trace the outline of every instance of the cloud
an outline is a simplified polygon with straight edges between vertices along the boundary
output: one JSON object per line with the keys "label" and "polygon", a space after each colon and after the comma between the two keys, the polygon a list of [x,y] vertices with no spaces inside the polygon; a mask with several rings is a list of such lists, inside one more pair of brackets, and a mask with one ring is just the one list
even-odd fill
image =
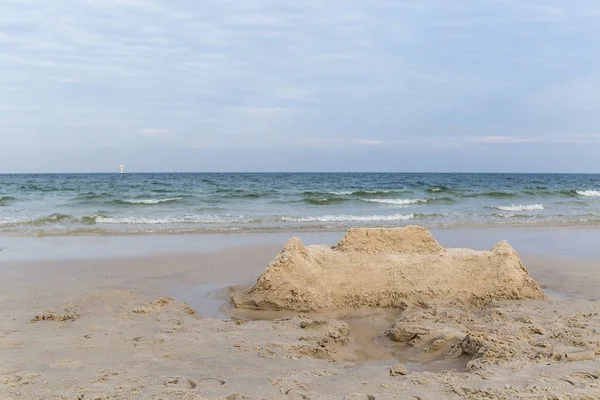
{"label": "cloud", "polygon": [[561,136],[552,138],[551,142],[558,143],[596,143],[600,142],[600,134],[573,134],[569,135]]}
{"label": "cloud", "polygon": [[311,137],[305,137],[298,140],[298,144],[323,148],[344,148],[369,147],[375,147],[392,146],[404,144],[409,143],[405,141],[391,140],[391,141],[376,139],[359,139],[336,137],[323,137],[319,138]]}
{"label": "cloud", "polygon": [[166,129],[148,128],[144,128],[146,129],[141,129],[139,132],[140,135],[147,136],[162,136],[169,135],[172,133],[168,130]]}
{"label": "cloud", "polygon": [[[3,92],[0,107],[6,146],[22,137],[32,137],[41,144],[57,139],[74,143],[83,135],[93,143],[123,137],[122,132],[134,132],[129,138],[175,136],[172,145],[180,150],[185,143],[201,143],[212,149],[237,148],[251,150],[261,146],[285,150],[292,142],[304,148],[345,149],[374,152],[389,146],[423,150],[486,147],[500,153],[504,145],[565,143],[598,145],[596,136],[571,132],[594,132],[600,124],[600,74],[600,54],[590,51],[600,40],[600,6],[595,0],[522,2],[516,0],[486,1],[473,8],[469,0],[374,1],[348,0],[285,2],[274,0],[165,1],[151,0],[4,0],[0,17],[0,86]],[[171,154],[173,166],[180,160],[176,150]],[[0,169],[10,160],[0,159]]]}
{"label": "cloud", "polygon": [[537,137],[523,137],[501,136],[487,136],[483,137],[479,137],[475,138],[476,142],[488,144],[509,144],[526,143],[530,143],[541,142],[545,140]]}
{"label": "cloud", "polygon": [[365,139],[363,140],[358,140],[351,142],[359,145],[374,146],[380,146],[389,144],[386,141],[369,139]]}

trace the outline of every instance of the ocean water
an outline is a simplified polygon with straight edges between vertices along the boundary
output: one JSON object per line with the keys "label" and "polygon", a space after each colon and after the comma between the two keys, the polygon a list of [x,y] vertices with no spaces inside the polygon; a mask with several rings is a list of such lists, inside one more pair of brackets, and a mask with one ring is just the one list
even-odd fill
{"label": "ocean water", "polygon": [[0,175],[0,235],[37,236],[41,235],[134,234],[270,231],[292,230],[297,231],[340,230],[356,226],[400,226],[415,224],[432,227],[473,226],[519,226],[600,225],[600,175],[540,174],[478,174],[328,173],[316,174],[308,173],[168,174],[70,174]]}

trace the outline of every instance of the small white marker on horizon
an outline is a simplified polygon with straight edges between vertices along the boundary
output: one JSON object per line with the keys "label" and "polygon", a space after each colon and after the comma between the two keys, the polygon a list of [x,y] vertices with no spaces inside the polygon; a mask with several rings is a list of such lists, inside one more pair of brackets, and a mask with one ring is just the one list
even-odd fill
{"label": "small white marker on horizon", "polygon": [[123,174],[124,172],[125,165],[124,167],[124,165],[120,165],[120,173]]}

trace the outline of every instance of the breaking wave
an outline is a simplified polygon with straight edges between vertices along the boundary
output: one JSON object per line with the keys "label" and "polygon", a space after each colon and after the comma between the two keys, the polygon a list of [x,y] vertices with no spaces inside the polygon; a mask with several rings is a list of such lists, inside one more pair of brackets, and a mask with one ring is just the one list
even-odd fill
{"label": "breaking wave", "polygon": [[46,216],[38,217],[34,217],[30,219],[8,219],[0,220],[0,226],[10,226],[33,225],[37,225],[44,224],[55,223],[68,220],[72,218],[72,216],[58,213],[54,213]]}
{"label": "breaking wave", "polygon": [[534,204],[532,205],[522,205],[500,206],[492,206],[491,208],[502,211],[511,212],[535,211],[545,210],[544,209],[546,208],[541,204]]}
{"label": "breaking wave", "polygon": [[282,217],[280,221],[287,222],[358,222],[381,221],[400,221],[414,219],[414,214],[395,214],[393,215],[369,215],[365,216],[347,215],[329,215],[321,216],[299,217]]}
{"label": "breaking wave", "polygon": [[0,206],[3,206],[8,204],[12,201],[17,199],[11,196],[0,196]]}
{"label": "breaking wave", "polygon": [[346,199],[341,198],[337,198],[333,197],[335,198],[321,198],[311,199],[313,198],[304,199],[305,202],[309,204],[322,206],[334,204],[338,204],[342,203],[346,201]]}
{"label": "breaking wave", "polygon": [[207,224],[232,223],[238,223],[242,224],[246,223],[257,222],[255,220],[241,216],[228,216],[206,215],[201,216],[195,215],[176,217],[160,217],[156,218],[142,217],[110,217],[97,215],[99,216],[88,217],[88,223],[105,224],[125,224],[154,225],[177,224],[188,224],[192,223]]}
{"label": "breaking wave", "polygon": [[492,192],[475,193],[464,195],[464,197],[468,197],[475,198],[479,197],[500,198],[513,198],[518,197],[518,195],[514,193],[497,191],[490,191]]}
{"label": "breaking wave", "polygon": [[424,199],[368,199],[360,198],[358,199],[364,202],[365,202],[385,204],[396,205],[410,205],[414,204],[427,203],[428,200]]}
{"label": "breaking wave", "polygon": [[163,203],[175,202],[184,199],[181,197],[172,197],[174,198],[154,199],[128,199],[116,200],[115,202],[120,204],[149,205],[154,205],[158,204]]}
{"label": "breaking wave", "polygon": [[583,191],[576,191],[576,192],[579,196],[590,197],[600,197],[600,190],[585,190]]}

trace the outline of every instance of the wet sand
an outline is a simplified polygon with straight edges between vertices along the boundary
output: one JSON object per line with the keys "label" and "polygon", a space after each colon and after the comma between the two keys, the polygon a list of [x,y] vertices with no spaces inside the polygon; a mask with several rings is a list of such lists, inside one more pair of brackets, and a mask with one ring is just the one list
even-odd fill
{"label": "wet sand", "polygon": [[[385,333],[399,317],[399,310],[356,310],[317,315],[237,311],[228,306],[228,286],[252,284],[290,235],[211,235],[168,237],[102,238],[4,238],[0,243],[0,271],[3,277],[0,284],[0,399],[224,399],[307,399],[367,399],[369,395],[379,399],[498,398],[600,398],[600,302],[600,250],[596,246],[599,229],[464,229],[433,231],[443,245],[484,249],[505,238],[521,253],[525,266],[546,292],[546,300],[496,302],[476,311],[434,303],[404,313],[406,326],[424,326],[436,335],[437,341],[394,342]],[[438,336],[436,328],[452,332],[465,331],[491,344],[491,356],[477,360],[467,353],[457,358],[443,357],[453,340],[451,334]],[[300,234],[305,243],[335,243],[344,233]],[[403,362],[409,374],[390,377],[390,367]]]}

